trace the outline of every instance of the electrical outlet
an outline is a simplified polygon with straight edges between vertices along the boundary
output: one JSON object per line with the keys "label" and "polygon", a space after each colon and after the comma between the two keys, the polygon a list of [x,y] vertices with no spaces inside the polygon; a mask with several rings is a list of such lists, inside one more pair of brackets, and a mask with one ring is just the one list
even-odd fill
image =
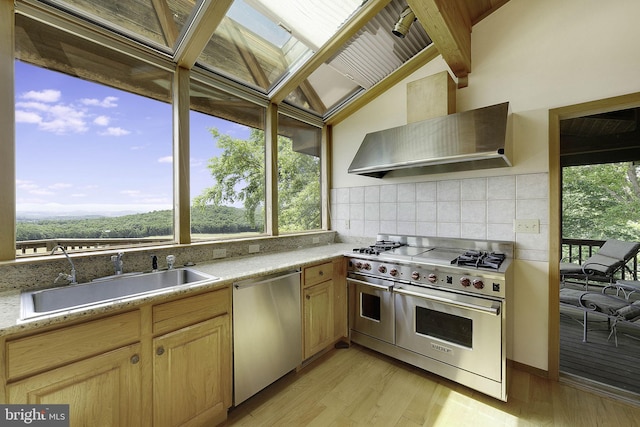
{"label": "electrical outlet", "polygon": [[319,244],[320,242],[320,238],[318,237],[313,237],[312,239],[312,243],[315,244]]}
{"label": "electrical outlet", "polygon": [[260,245],[258,244],[254,244],[256,245],[249,245],[248,252],[251,253],[258,253],[260,250]]}
{"label": "electrical outlet", "polygon": [[226,249],[214,249],[212,254],[212,258],[214,259],[225,258],[226,256]]}
{"label": "electrical outlet", "polygon": [[517,233],[526,233],[539,234],[540,228],[539,219],[514,219],[514,231]]}

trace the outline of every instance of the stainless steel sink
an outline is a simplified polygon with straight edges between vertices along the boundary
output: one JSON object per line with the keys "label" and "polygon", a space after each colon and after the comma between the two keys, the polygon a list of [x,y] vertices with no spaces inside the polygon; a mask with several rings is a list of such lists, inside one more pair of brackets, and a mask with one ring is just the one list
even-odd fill
{"label": "stainless steel sink", "polygon": [[21,319],[26,320],[36,317],[50,316],[58,313],[124,299],[145,294],[161,293],[179,286],[194,286],[218,280],[218,277],[212,276],[186,268],[122,276],[113,276],[106,279],[86,283],[36,291],[24,291],[21,295]]}

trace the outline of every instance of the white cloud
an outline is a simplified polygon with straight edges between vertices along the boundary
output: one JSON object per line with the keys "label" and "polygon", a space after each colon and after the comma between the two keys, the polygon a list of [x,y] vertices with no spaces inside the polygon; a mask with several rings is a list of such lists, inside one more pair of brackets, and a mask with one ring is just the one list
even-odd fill
{"label": "white cloud", "polygon": [[120,194],[131,196],[136,196],[140,194],[141,192],[138,190],[124,190],[120,191]]}
{"label": "white cloud", "polygon": [[38,185],[28,180],[23,180],[17,179],[16,182],[16,186],[17,188],[27,190],[34,189],[38,188]]}
{"label": "white cloud", "polygon": [[106,129],[108,130],[98,133],[102,136],[124,136],[130,134],[131,132],[127,130],[117,127],[110,127]]}
{"label": "white cloud", "polygon": [[53,184],[48,186],[48,188],[55,189],[59,189],[68,188],[72,187],[72,184],[64,183],[55,183]]}
{"label": "white cloud", "polygon": [[161,163],[172,163],[173,161],[173,157],[171,156],[166,156],[158,159],[158,162]]}
{"label": "white cloud", "polygon": [[101,126],[106,126],[109,124],[110,120],[111,119],[107,116],[102,115],[97,117],[93,120],[94,125],[95,124]]}
{"label": "white cloud", "polygon": [[94,98],[85,98],[80,101],[85,105],[92,106],[96,106],[106,108],[112,108],[117,107],[117,102],[118,98],[113,96],[108,96],[101,100]]}
{"label": "white cloud", "polygon": [[32,102],[20,102],[16,103],[16,122],[37,124],[39,129],[45,131],[58,134],[79,133],[87,132],[88,128],[86,122],[86,112],[73,106],[62,104],[49,104],[34,101]]}
{"label": "white cloud", "polygon": [[83,193],[73,193],[75,194],[71,194],[70,197],[75,198],[82,198],[87,197],[87,194]]}
{"label": "white cloud", "polygon": [[48,89],[41,91],[31,91],[24,93],[20,96],[23,99],[34,100],[36,101],[49,103],[54,102],[58,102],[61,96],[61,92],[57,90]]}
{"label": "white cloud", "polygon": [[17,123],[28,123],[37,124],[42,122],[42,117],[38,113],[25,111],[21,110],[15,110],[15,119]]}
{"label": "white cloud", "polygon": [[57,193],[44,189],[33,189],[35,190],[30,190],[29,193],[32,194],[41,196],[46,195],[54,195]]}

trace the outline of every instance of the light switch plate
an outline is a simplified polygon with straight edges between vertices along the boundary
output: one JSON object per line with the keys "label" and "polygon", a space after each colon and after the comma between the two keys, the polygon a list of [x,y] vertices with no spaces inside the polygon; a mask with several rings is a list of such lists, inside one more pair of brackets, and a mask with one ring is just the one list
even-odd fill
{"label": "light switch plate", "polygon": [[540,228],[539,219],[514,219],[514,231],[517,233],[526,233],[539,234]]}

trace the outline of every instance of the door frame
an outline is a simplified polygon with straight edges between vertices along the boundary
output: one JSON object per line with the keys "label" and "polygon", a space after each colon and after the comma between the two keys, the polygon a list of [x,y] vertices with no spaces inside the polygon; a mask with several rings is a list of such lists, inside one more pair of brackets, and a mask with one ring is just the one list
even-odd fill
{"label": "door frame", "polygon": [[549,110],[549,201],[549,291],[548,348],[548,378],[558,381],[559,377],[559,357],[560,347],[559,324],[559,295],[560,279],[559,268],[561,248],[561,221],[562,215],[561,190],[562,186],[560,160],[560,121],[562,120],[626,109],[640,107],[640,92],[572,105]]}

